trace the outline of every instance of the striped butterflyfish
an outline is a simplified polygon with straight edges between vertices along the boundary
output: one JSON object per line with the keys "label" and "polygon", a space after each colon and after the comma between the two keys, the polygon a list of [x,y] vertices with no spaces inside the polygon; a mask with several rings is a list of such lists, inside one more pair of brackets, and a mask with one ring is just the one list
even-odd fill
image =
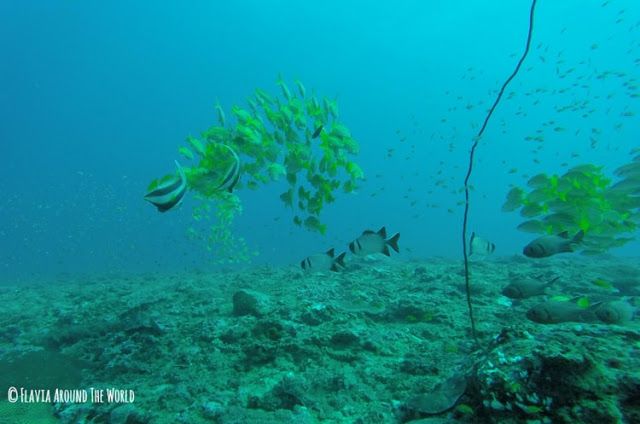
{"label": "striped butterflyfish", "polygon": [[153,204],[159,212],[165,212],[171,209],[180,203],[187,190],[187,180],[183,170],[179,163],[175,161],[178,171],[177,175],[172,175],[155,182],[150,186],[150,190],[144,197],[144,199]]}
{"label": "striped butterflyfish", "polygon": [[220,183],[217,187],[215,191],[228,191],[230,194],[237,183],[239,179],[240,173],[240,160],[238,156],[234,150],[230,147],[225,144],[220,145],[224,147],[229,150],[232,156],[232,159],[229,166],[224,174]]}
{"label": "striped butterflyfish", "polygon": [[351,252],[357,255],[364,256],[376,253],[381,253],[387,256],[390,256],[389,246],[390,247],[397,252],[399,252],[398,241],[400,237],[399,232],[387,240],[386,228],[382,227],[377,233],[371,230],[364,231],[361,236],[349,244],[349,248]]}

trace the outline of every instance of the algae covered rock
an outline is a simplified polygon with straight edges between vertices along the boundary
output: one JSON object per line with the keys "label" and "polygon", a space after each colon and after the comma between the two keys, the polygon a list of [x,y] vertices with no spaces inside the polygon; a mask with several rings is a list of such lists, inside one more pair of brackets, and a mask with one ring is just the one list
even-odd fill
{"label": "algae covered rock", "polygon": [[273,306],[270,301],[267,295],[255,291],[244,289],[242,289],[233,294],[233,314],[237,316],[252,315],[256,317],[261,317],[268,314],[272,310]]}

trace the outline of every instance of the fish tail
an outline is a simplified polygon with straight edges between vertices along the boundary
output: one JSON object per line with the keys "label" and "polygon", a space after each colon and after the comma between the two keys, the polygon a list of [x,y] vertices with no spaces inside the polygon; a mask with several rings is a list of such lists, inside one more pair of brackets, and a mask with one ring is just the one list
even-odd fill
{"label": "fish tail", "polygon": [[567,247],[566,251],[569,252],[573,252],[582,241],[584,237],[584,232],[581,228],[581,230],[576,233],[576,234],[568,244]]}
{"label": "fish tail", "polygon": [[398,242],[400,237],[400,233],[396,233],[395,235],[388,240],[387,240],[386,244],[390,246],[398,253],[399,253],[399,249]]}
{"label": "fish tail", "polygon": [[344,257],[345,259],[346,252],[344,252],[335,258],[335,259],[332,265],[331,270],[334,271],[339,271],[341,267],[342,268],[345,268]]}
{"label": "fish tail", "polygon": [[573,238],[571,242],[577,244],[581,243],[585,234],[583,229],[579,230]]}

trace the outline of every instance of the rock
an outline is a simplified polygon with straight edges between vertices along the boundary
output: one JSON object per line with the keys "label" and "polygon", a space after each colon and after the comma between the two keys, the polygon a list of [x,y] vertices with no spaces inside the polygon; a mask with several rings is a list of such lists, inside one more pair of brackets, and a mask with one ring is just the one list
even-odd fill
{"label": "rock", "polygon": [[308,308],[301,316],[301,320],[306,324],[312,326],[316,326],[329,321],[333,318],[332,317],[328,307],[325,304],[317,303]]}
{"label": "rock", "polygon": [[359,344],[359,337],[351,331],[345,331],[341,331],[334,334],[331,338],[331,343],[333,347],[340,348],[345,348],[353,346]]}
{"label": "rock", "polygon": [[223,415],[224,409],[223,405],[218,402],[214,401],[208,401],[202,404],[202,414],[207,418],[216,419]]}
{"label": "rock", "polygon": [[139,413],[134,405],[130,404],[123,404],[116,407],[110,412],[109,417],[109,424],[129,424],[142,423],[146,422],[143,418]]}
{"label": "rock", "polygon": [[414,397],[407,402],[407,406],[410,410],[425,414],[434,415],[445,412],[454,407],[458,400],[465,392],[467,385],[467,378],[463,375],[454,375],[447,380],[442,382],[431,391]]}
{"label": "rock", "polygon": [[273,308],[267,295],[250,290],[242,289],[233,294],[233,314],[237,316],[252,315],[258,317],[266,316]]}

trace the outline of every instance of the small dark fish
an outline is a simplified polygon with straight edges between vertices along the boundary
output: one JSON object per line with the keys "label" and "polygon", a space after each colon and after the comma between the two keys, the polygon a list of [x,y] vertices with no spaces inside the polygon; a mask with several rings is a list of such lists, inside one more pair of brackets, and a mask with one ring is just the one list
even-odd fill
{"label": "small dark fish", "polygon": [[311,138],[314,139],[318,137],[323,129],[323,125],[321,123],[314,131]]}
{"label": "small dark fish", "polygon": [[567,230],[556,235],[548,235],[537,238],[524,247],[523,254],[528,257],[535,258],[542,258],[565,252],[574,252],[575,246],[581,242],[584,236],[584,231],[580,230],[571,240]]}
{"label": "small dark fish", "polygon": [[178,171],[178,175],[162,183],[144,196],[144,199],[156,206],[157,210],[162,213],[171,209],[180,203],[187,190],[187,180],[183,170],[179,163],[175,161]]}
{"label": "small dark fish", "polygon": [[376,253],[382,253],[390,257],[389,245],[394,250],[399,253],[398,241],[400,236],[399,232],[387,240],[386,229],[387,228],[383,227],[377,232],[366,230],[364,231],[361,236],[349,244],[349,248],[351,252],[357,255],[364,256]]}
{"label": "small dark fish", "polygon": [[332,271],[336,272],[345,268],[344,259],[346,253],[344,252],[336,257],[334,249],[332,248],[325,253],[316,254],[308,257],[301,261],[301,267],[305,270],[320,272],[327,271]]}

